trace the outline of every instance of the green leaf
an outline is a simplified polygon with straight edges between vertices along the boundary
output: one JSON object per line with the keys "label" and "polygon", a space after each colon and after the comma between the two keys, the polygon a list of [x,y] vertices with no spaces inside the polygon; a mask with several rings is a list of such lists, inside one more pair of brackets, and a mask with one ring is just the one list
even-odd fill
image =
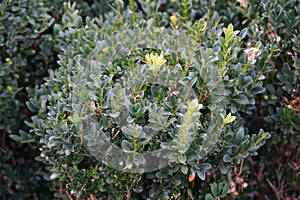
{"label": "green leaf", "polygon": [[214,182],[211,186],[211,191],[213,196],[216,197],[218,196],[218,184]]}
{"label": "green leaf", "polygon": [[225,163],[221,160],[219,163],[220,164],[219,168],[220,166],[220,170],[222,174],[227,174],[228,171],[230,167],[230,165]]}
{"label": "green leaf", "polygon": [[263,86],[259,85],[255,85],[252,90],[251,93],[254,94],[259,94],[265,92],[265,88]]}
{"label": "green leaf", "polygon": [[230,113],[224,118],[222,115],[223,119],[223,124],[225,124],[223,125],[228,124],[232,122],[236,119],[236,117],[231,115],[231,113]]}
{"label": "green leaf", "polygon": [[50,179],[53,180],[57,178],[62,174],[58,172],[55,172],[50,175]]}
{"label": "green leaf", "polygon": [[228,183],[222,188],[222,192],[220,196],[222,198],[224,198],[227,194],[230,187],[230,184]]}
{"label": "green leaf", "polygon": [[219,41],[223,49],[227,48],[226,47],[225,45],[226,41],[223,37],[219,37]]}
{"label": "green leaf", "polygon": [[187,159],[186,155],[182,154],[180,154],[178,158],[178,161],[181,163],[186,163],[186,159]]}
{"label": "green leaf", "polygon": [[137,186],[132,190],[137,193],[141,193],[143,191],[143,187],[141,186]]}
{"label": "green leaf", "polygon": [[205,180],[206,176],[206,174],[204,170],[201,170],[196,172],[198,176],[201,180]]}
{"label": "green leaf", "polygon": [[143,155],[141,154],[136,154],[135,156],[134,154],[133,162],[138,166],[143,164],[147,162],[146,161]]}
{"label": "green leaf", "polygon": [[181,172],[186,175],[188,172],[188,167],[185,165],[183,165],[179,168],[181,168]]}
{"label": "green leaf", "polygon": [[205,200],[214,200],[213,196],[210,194],[206,194],[205,196]]}
{"label": "green leaf", "polygon": [[235,96],[232,100],[239,104],[244,105],[245,105],[249,103],[248,99],[245,95],[241,94],[239,94]]}
{"label": "green leaf", "polygon": [[166,178],[168,176],[165,172],[164,170],[161,170],[156,173],[156,177],[160,179]]}
{"label": "green leaf", "polygon": [[240,75],[238,78],[239,80],[239,84],[243,86],[242,89],[245,88],[250,85],[253,81],[252,77],[250,76],[245,76],[241,74]]}
{"label": "green leaf", "polygon": [[81,28],[82,26],[82,17],[81,16],[77,16],[75,22],[76,27]]}
{"label": "green leaf", "polygon": [[235,141],[233,141],[237,144],[240,144],[243,140],[245,133],[244,128],[242,127],[240,127],[237,132],[235,136]]}
{"label": "green leaf", "polygon": [[240,35],[241,39],[242,39],[247,35],[248,29],[249,28],[245,28],[241,30]]}
{"label": "green leaf", "polygon": [[227,161],[227,163],[232,161],[232,159],[231,159],[229,154],[225,154],[223,157],[223,161],[226,163]]}
{"label": "green leaf", "polygon": [[22,141],[22,137],[18,135],[12,134],[8,136],[10,137],[10,138],[18,142]]}
{"label": "green leaf", "polygon": [[209,163],[201,163],[199,166],[199,168],[204,169],[206,171],[207,171],[212,168],[212,165]]}
{"label": "green leaf", "polygon": [[122,143],[122,150],[125,152],[134,152],[133,144],[131,143],[127,140],[123,140]]}

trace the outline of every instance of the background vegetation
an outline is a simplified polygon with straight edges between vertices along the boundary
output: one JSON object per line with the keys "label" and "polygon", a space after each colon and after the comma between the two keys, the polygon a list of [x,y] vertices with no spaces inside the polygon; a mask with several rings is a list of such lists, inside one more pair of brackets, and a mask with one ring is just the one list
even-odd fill
{"label": "background vegetation", "polygon": [[[147,198],[158,199],[215,199],[221,197],[225,199],[300,199],[300,172],[299,121],[300,97],[299,93],[300,73],[300,5],[297,0],[273,0],[203,1],[199,0],[165,1],[72,1],[64,3],[63,1],[23,0],[15,1],[5,0],[0,3],[0,131],[1,135],[0,164],[0,195],[2,199],[58,199],[87,198],[135,199]],[[200,169],[195,177],[191,166],[183,161],[158,172],[141,175],[119,172],[102,164],[92,157],[81,156],[85,151],[80,145],[74,126],[69,121],[67,126],[55,126],[63,121],[65,113],[70,112],[69,116],[73,117],[74,110],[62,110],[61,105],[68,108],[68,96],[70,91],[64,89],[68,77],[75,77],[71,70],[78,69],[76,58],[81,57],[81,62],[94,48],[93,42],[98,41],[122,31],[151,22],[156,26],[183,31],[194,35],[201,26],[201,19],[208,24],[201,36],[199,43],[201,50],[218,52],[215,60],[211,61],[212,66],[222,66],[224,55],[228,55],[229,64],[225,66],[225,76],[229,83],[225,86],[229,96],[227,113],[230,112],[238,118],[235,122],[226,126],[221,135],[221,141],[227,140],[226,150],[216,147],[203,163],[200,159]],[[239,148],[251,137],[255,137],[267,132],[271,136],[261,148],[252,151],[253,157],[248,157],[248,153]],[[257,47],[261,52],[255,64],[249,65],[246,54],[242,51],[250,47]],[[225,155],[236,150],[244,155],[228,161]],[[50,137],[56,134],[64,141],[49,144]],[[239,30],[241,33],[230,36],[230,23],[233,27],[233,31]],[[130,63],[130,58],[120,58],[120,63]],[[209,118],[199,118],[202,123],[209,122]],[[135,54],[144,57],[148,51]],[[173,63],[180,62],[184,66],[183,61],[174,59]],[[66,136],[65,132],[74,133],[71,137]],[[220,170],[225,162],[226,172]],[[167,57],[168,63],[172,63],[172,57]],[[243,137],[237,141],[236,135]],[[203,102],[206,106],[212,102]],[[258,134],[261,128],[265,131]],[[249,66],[243,74],[245,66]]]}

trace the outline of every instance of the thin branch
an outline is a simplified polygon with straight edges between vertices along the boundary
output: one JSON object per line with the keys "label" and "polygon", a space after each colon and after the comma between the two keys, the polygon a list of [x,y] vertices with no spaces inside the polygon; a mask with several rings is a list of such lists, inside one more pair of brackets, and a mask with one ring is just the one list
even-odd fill
{"label": "thin branch", "polygon": [[279,197],[281,196],[280,193],[276,188],[267,177],[267,182],[274,192],[276,196],[277,200],[278,200],[282,199]]}

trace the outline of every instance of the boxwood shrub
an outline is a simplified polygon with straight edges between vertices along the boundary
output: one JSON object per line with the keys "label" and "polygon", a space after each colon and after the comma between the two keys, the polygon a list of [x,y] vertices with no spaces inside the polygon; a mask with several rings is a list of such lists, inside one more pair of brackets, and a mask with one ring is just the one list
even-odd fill
{"label": "boxwood shrub", "polygon": [[50,73],[41,86],[26,90],[31,97],[27,105],[31,112],[36,113],[27,124],[31,129],[29,133],[22,132],[21,136],[11,136],[18,140],[35,142],[38,147],[39,155],[36,159],[46,164],[50,173],[48,178],[52,180],[56,198],[109,199],[211,199],[234,195],[231,188],[233,170],[243,166],[244,159],[251,155],[256,155],[258,149],[270,135],[262,130],[251,132],[245,127],[245,120],[251,117],[255,111],[256,95],[265,92],[262,80],[273,54],[278,52],[276,45],[259,43],[245,43],[248,29],[234,30],[232,23],[225,26],[220,23],[221,17],[215,12],[201,19],[195,19],[189,1],[182,1],[177,13],[160,12],[160,2],[138,2],[130,1],[126,7],[122,1],[116,1],[113,5],[113,11],[99,17],[83,19],[71,4],[65,4],[62,25],[55,25],[53,30],[59,34],[58,39],[62,51],[58,56],[59,67]]}
{"label": "boxwood shrub", "polygon": [[[18,1],[3,0],[0,4],[0,56],[0,118],[1,144],[0,155],[1,177],[0,196],[4,199],[62,198],[67,199],[229,199],[287,199],[296,198],[300,195],[299,186],[299,66],[300,41],[299,32],[299,5],[297,0],[274,0],[200,1],[196,0],[164,1],[70,1],[63,4],[63,0],[47,1],[22,0]],[[269,136],[273,137],[259,150]],[[16,143],[8,138],[8,134],[15,140],[22,143]],[[49,181],[49,188],[45,180]]]}

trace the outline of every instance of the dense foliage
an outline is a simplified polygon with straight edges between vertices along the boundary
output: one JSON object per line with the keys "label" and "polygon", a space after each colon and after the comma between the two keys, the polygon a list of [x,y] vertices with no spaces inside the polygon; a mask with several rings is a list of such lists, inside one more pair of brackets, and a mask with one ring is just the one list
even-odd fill
{"label": "dense foliage", "polygon": [[[34,86],[42,83],[44,77],[48,75],[48,70],[53,69],[57,67],[57,55],[60,51],[59,41],[57,40],[58,32],[54,32],[53,28],[54,24],[60,24],[64,11],[62,6],[64,1],[60,0],[51,1],[37,0],[26,0],[18,1],[4,0],[0,2],[0,105],[0,127],[1,139],[0,166],[1,170],[0,193],[1,198],[6,199],[10,198],[15,199],[32,198],[49,196],[49,190],[47,184],[43,179],[44,173],[44,167],[33,159],[38,154],[33,148],[31,144],[24,144],[16,143],[9,139],[8,134],[17,134],[19,130],[28,131],[24,121],[30,119],[30,113],[25,104],[28,99],[28,95],[25,88]],[[97,16],[102,9],[106,9],[108,5],[104,6],[105,2],[100,2],[90,3],[78,0],[77,7],[83,16],[89,15],[93,16],[96,11]]]}
{"label": "dense foliage", "polygon": [[[220,198],[255,199],[290,199],[299,197],[300,175],[299,135],[300,127],[299,110],[300,60],[300,5],[294,0],[257,1],[253,0],[221,1],[117,1],[113,2],[91,1],[64,2],[60,0],[52,1],[7,1],[1,2],[0,33],[1,62],[0,67],[0,87],[1,175],[0,196],[6,199],[59,198],[100,199],[216,199]],[[13,142],[8,136],[18,142]]]}

